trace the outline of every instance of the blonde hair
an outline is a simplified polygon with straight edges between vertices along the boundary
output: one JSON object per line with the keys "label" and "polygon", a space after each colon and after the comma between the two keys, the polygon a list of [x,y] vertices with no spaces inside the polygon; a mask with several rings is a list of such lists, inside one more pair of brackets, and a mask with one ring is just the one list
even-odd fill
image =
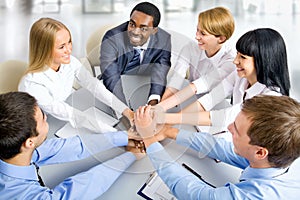
{"label": "blonde hair", "polygon": [[226,40],[224,40],[224,42],[229,39],[232,35],[234,31],[235,27],[235,24],[234,19],[230,11],[227,9],[223,7],[215,7],[215,8],[204,11],[199,14],[198,19],[199,27],[203,30],[215,36],[225,36]]}
{"label": "blonde hair", "polygon": [[47,69],[52,61],[52,56],[56,37],[56,33],[60,30],[64,29],[68,31],[71,38],[71,34],[68,28],[62,23],[56,20],[49,18],[41,18],[33,24],[30,31],[29,46],[29,66],[26,73],[31,73],[43,71]]}

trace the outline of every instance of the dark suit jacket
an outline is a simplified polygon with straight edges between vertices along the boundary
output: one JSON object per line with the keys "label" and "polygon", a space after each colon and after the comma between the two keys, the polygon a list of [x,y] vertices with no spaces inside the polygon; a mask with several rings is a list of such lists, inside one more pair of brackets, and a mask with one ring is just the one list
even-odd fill
{"label": "dark suit jacket", "polygon": [[[120,76],[125,73],[125,68],[134,56],[134,52],[133,47],[130,43],[127,33],[127,28],[128,22],[126,22],[106,32],[101,43],[100,58],[101,77],[106,88],[112,92],[121,100],[126,103],[125,97],[124,95]],[[133,69],[132,71],[126,72],[126,74],[132,74],[151,75],[151,85],[149,95],[156,94],[162,96],[165,89],[167,74],[171,65],[170,57],[171,59],[171,38],[170,34],[159,28],[156,34],[150,36],[149,44],[147,49],[144,53],[144,57],[140,66]]]}

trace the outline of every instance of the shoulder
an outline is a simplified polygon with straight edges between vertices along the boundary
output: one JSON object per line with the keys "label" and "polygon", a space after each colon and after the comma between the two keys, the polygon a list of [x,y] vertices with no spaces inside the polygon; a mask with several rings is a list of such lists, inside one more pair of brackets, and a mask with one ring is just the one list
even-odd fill
{"label": "shoulder", "polygon": [[50,69],[48,69],[45,71],[32,73],[28,73],[23,76],[20,82],[20,83],[33,82],[42,82],[42,79],[43,81],[45,76],[44,72],[46,72]]}
{"label": "shoulder", "polygon": [[82,65],[80,61],[78,61],[80,60],[75,57],[71,55],[70,58],[70,65],[82,66],[80,65]]}
{"label": "shoulder", "polygon": [[223,57],[222,55],[223,60],[227,60],[231,61],[235,58],[236,54],[236,52],[232,47],[225,44],[224,44],[221,49],[222,53],[223,51]]}
{"label": "shoulder", "polygon": [[172,35],[163,29],[159,27],[158,26],[158,30],[156,34],[155,35],[160,38],[162,37],[163,38],[170,38],[171,36]]}
{"label": "shoulder", "polygon": [[110,37],[120,33],[126,32],[127,30],[128,22],[125,22],[111,29],[106,32],[104,38]]}
{"label": "shoulder", "polygon": [[23,76],[18,85],[18,90],[21,91],[27,92],[33,86],[39,85],[43,85],[43,83],[45,79],[46,78],[44,73],[42,72],[37,72],[35,73],[28,73]]}
{"label": "shoulder", "polygon": [[151,35],[150,43],[148,47],[153,47],[157,49],[170,49],[167,51],[170,51],[171,45],[171,35],[169,33],[162,29],[158,27],[158,31],[153,35]]}
{"label": "shoulder", "polygon": [[263,92],[263,94],[275,96],[282,96],[281,91],[280,93],[280,88],[276,87],[269,88],[271,87],[267,88],[267,86]]}

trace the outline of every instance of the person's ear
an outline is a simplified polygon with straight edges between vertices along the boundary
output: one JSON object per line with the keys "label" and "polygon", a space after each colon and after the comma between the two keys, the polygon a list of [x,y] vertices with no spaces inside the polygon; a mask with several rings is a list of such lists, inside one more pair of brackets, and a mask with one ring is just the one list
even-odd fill
{"label": "person's ear", "polygon": [[31,137],[27,139],[26,140],[23,144],[24,147],[27,148],[35,148],[35,144],[34,139],[35,138]]}
{"label": "person's ear", "polygon": [[158,29],[158,27],[154,27],[152,31],[152,33],[153,35],[157,33]]}
{"label": "person's ear", "polygon": [[226,40],[226,36],[219,36],[219,43],[221,44],[225,42]]}
{"label": "person's ear", "polygon": [[260,160],[267,158],[268,154],[268,150],[265,148],[261,147],[260,146],[256,152],[256,157]]}

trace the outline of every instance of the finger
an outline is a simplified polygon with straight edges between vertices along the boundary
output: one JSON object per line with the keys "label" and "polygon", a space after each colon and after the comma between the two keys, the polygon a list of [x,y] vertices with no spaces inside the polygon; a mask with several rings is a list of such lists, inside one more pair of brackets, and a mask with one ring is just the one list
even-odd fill
{"label": "finger", "polygon": [[142,120],[143,115],[144,111],[144,106],[140,106],[136,112],[136,113],[135,117],[136,115],[135,120],[139,121]]}
{"label": "finger", "polygon": [[135,114],[135,118],[137,121],[140,117],[140,113],[141,113],[142,106],[138,106],[140,107],[136,110]]}
{"label": "finger", "polygon": [[147,106],[145,109],[145,114],[149,115],[151,110],[151,106]]}

